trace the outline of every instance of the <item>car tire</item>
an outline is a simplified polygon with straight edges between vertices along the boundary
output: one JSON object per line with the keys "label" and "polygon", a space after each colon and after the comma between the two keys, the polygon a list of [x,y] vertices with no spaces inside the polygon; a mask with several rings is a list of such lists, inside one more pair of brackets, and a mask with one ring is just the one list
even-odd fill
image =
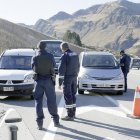
{"label": "car tire", "polygon": [[123,91],[119,91],[118,90],[117,95],[123,95]]}
{"label": "car tire", "polygon": [[79,90],[78,88],[78,93],[80,94],[84,94],[84,90]]}

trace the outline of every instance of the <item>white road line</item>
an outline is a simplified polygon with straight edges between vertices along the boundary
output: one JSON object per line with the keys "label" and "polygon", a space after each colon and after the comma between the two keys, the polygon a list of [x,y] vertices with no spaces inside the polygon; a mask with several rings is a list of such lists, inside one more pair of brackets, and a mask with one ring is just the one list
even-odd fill
{"label": "white road line", "polygon": [[131,118],[126,117],[126,114],[124,112],[115,110],[113,109],[109,109],[105,107],[94,106],[92,105],[90,106],[81,107],[77,108],[77,113],[75,114],[79,115],[90,111],[94,111],[93,110],[105,113],[115,116],[129,119]]}
{"label": "white road line", "polygon": [[[114,104],[119,107],[127,114],[132,114],[132,112],[124,106],[117,101],[112,98],[108,96],[104,96],[105,98]],[[136,121],[140,122],[140,120],[136,119]],[[128,118],[130,117],[125,116]],[[131,119],[133,119],[132,117]]]}
{"label": "white road line", "polygon": [[102,140],[115,140],[115,139],[108,137],[107,137]]}
{"label": "white road line", "polygon": [[[44,136],[42,140],[54,140],[55,134],[57,130],[57,127],[54,127],[53,121],[52,120],[49,126],[48,125],[47,131]],[[58,106],[58,113],[60,117],[61,117],[63,113],[64,107],[65,101],[64,103],[64,98],[62,97],[60,102]]]}
{"label": "white road line", "polygon": [[105,98],[114,104],[119,107],[126,113],[130,114],[132,112],[130,110],[125,107],[117,101],[112,98],[108,96],[104,96]]}
{"label": "white road line", "polygon": [[3,118],[1,122],[0,123],[0,127],[1,127],[7,116],[13,111],[15,111],[15,109],[11,108],[7,110],[6,113]]}

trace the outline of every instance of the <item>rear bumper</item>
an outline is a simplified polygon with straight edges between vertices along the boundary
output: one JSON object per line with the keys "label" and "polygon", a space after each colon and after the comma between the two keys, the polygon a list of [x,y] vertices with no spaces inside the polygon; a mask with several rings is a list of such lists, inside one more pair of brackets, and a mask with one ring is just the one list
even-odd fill
{"label": "rear bumper", "polygon": [[[34,84],[22,84],[18,85],[0,85],[0,96],[28,96],[32,95],[33,87],[34,89]],[[8,87],[12,87],[13,90],[9,91],[11,90],[7,91],[6,91],[3,89]]]}

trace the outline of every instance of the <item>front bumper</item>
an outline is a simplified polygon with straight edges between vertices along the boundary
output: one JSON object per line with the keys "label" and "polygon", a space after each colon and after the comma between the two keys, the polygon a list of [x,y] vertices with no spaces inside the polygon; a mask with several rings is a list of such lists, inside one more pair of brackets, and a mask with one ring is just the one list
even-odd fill
{"label": "front bumper", "polygon": [[0,96],[28,96],[32,95],[33,87],[34,89],[34,84],[21,84],[17,85],[19,84],[15,85],[17,84],[10,85],[0,84]]}
{"label": "front bumper", "polygon": [[81,79],[83,80],[78,80],[78,86],[79,90],[95,91],[102,91],[104,92],[109,91],[107,92],[111,91],[110,92],[114,91],[118,92],[116,91],[124,91],[124,80],[103,80],[105,81],[101,80],[95,80]]}

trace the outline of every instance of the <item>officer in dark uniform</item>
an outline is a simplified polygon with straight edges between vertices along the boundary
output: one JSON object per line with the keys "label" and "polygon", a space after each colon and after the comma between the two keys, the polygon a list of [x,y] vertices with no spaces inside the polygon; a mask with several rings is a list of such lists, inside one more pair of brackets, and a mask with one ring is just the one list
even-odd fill
{"label": "officer in dark uniform", "polygon": [[125,83],[125,88],[124,92],[127,92],[127,75],[129,71],[131,59],[129,55],[128,57],[127,53],[126,55],[123,49],[121,52],[120,50],[120,55],[122,56],[120,60],[120,63],[122,71],[124,75]]}
{"label": "officer in dark uniform", "polygon": [[44,116],[43,109],[43,98],[44,92],[47,98],[47,102],[48,110],[52,117],[54,122],[54,126],[56,126],[56,127],[60,125],[59,122],[59,117],[57,113],[56,95],[55,90],[54,82],[53,82],[52,78],[55,74],[54,69],[55,63],[53,55],[49,53],[45,50],[46,46],[47,45],[43,42],[40,42],[38,46],[39,50],[38,55],[33,58],[32,63],[32,68],[35,73],[34,77],[35,81],[34,93],[33,91],[33,93],[36,104],[36,110],[37,118],[36,120],[38,125],[38,129],[40,130],[42,129]]}
{"label": "officer in dark uniform", "polygon": [[77,90],[77,78],[79,70],[79,59],[78,55],[74,52],[70,50],[68,44],[64,42],[65,43],[62,43],[60,47],[61,47],[62,52],[64,53],[61,58],[61,62],[59,68],[59,87],[61,90],[61,86],[63,83],[63,90],[65,102],[65,107],[67,110],[67,116],[66,116],[61,120],[72,121],[73,121],[75,116],[76,108],[76,95],[75,97]]}

